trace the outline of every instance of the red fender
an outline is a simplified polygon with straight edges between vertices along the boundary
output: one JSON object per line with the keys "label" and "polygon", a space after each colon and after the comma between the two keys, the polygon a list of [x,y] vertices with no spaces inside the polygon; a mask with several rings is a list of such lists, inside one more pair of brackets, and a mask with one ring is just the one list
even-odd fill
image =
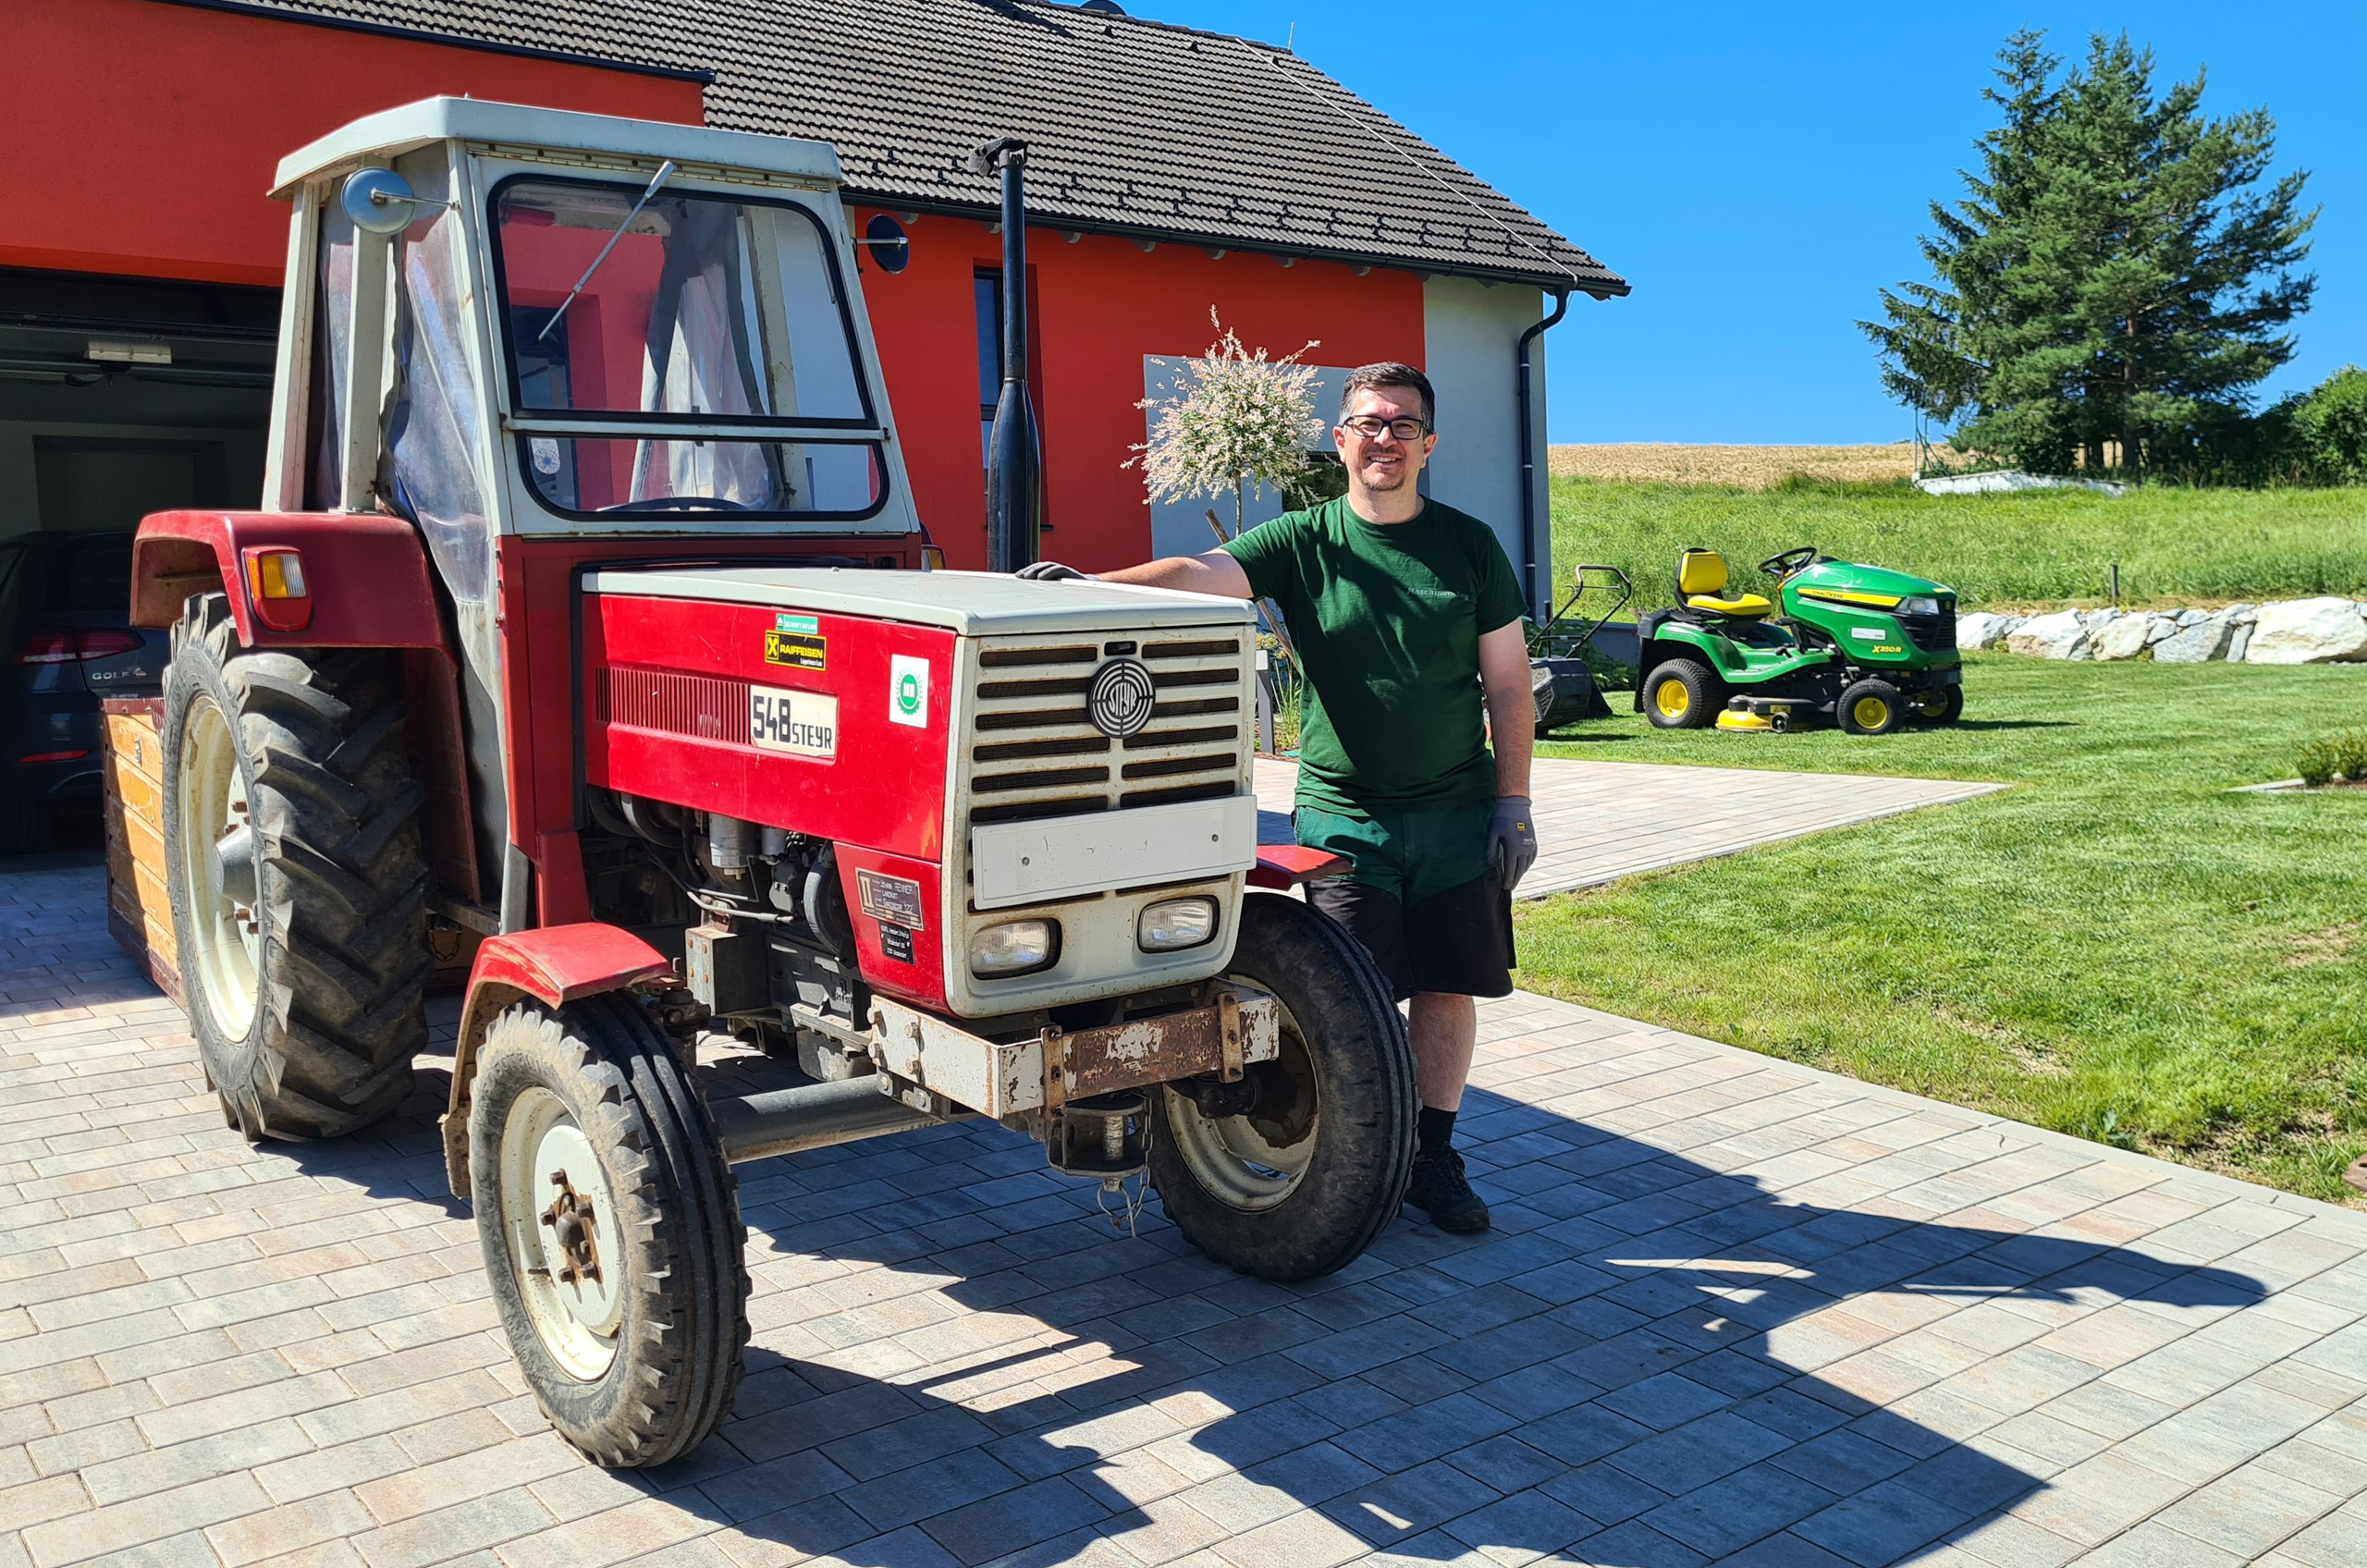
{"label": "red fender", "polygon": [[[175,623],[191,594],[225,589],[241,646],[430,648],[449,654],[423,541],[410,521],[375,514],[325,514],[182,510],[152,514],[141,521],[134,543],[130,617],[134,625],[162,629]],[[301,631],[276,631],[258,621],[242,565],[246,553],[265,548],[292,549],[300,554],[312,614]]]}
{"label": "red fender", "polygon": [[1247,880],[1253,887],[1286,890],[1306,882],[1341,875],[1350,867],[1347,858],[1327,851],[1295,844],[1257,846],[1257,864],[1248,874]]}
{"label": "red fender", "polygon": [[520,999],[533,998],[555,1010],[581,998],[623,988],[671,971],[671,962],[644,939],[619,927],[592,921],[488,937],[478,949],[468,983],[452,1071],[449,1108],[442,1124],[450,1189],[457,1197],[469,1198],[468,1123],[477,1050],[495,1016]]}

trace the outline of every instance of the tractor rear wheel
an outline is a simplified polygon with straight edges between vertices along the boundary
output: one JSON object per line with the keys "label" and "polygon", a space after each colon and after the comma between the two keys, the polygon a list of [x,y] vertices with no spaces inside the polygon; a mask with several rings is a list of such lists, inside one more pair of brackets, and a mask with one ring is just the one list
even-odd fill
{"label": "tractor rear wheel", "polygon": [[1709,667],[1690,658],[1672,658],[1655,666],[1646,679],[1645,712],[1652,726],[1664,729],[1698,729],[1711,726],[1726,697],[1725,685]]}
{"label": "tractor rear wheel", "polygon": [[693,1450],[730,1409],[742,1372],[749,1286],[736,1185],[703,1100],[673,1046],[629,997],[591,996],[555,1011],[530,1001],[510,1007],[492,1023],[479,1053],[469,1125],[472,1194],[487,1280],[516,1358],[539,1405],[558,1433],[595,1463],[610,1468],[656,1465]]}
{"label": "tractor rear wheel", "polygon": [[1246,1273],[1279,1281],[1312,1279],[1353,1262],[1398,1214],[1411,1172],[1417,1106],[1415,1066],[1402,1018],[1368,954],[1343,928],[1307,904],[1276,894],[1245,897],[1232,975],[1275,995],[1282,1011],[1279,1058],[1247,1067],[1255,1102],[1239,1114],[1212,1114],[1178,1084],[1153,1089],[1148,1174],[1169,1218],[1203,1252]]}
{"label": "tractor rear wheel", "polygon": [[399,671],[390,655],[375,650],[239,649],[224,594],[196,595],[174,630],[166,688],[164,826],[168,885],[184,998],[208,1080],[221,1099],[226,1120],[251,1137],[328,1138],[383,1118],[410,1094],[412,1058],[425,1042],[423,993],[431,968],[422,913],[428,884],[414,813],[422,795],[405,755]]}

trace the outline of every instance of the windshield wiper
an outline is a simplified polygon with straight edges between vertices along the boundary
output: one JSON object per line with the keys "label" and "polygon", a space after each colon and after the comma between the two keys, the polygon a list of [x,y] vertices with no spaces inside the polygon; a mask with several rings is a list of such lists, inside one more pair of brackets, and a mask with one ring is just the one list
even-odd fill
{"label": "windshield wiper", "polygon": [[656,172],[646,188],[566,298],[534,339],[538,343],[546,338],[558,324],[574,300],[584,288],[643,209],[675,172],[676,164],[666,159]]}

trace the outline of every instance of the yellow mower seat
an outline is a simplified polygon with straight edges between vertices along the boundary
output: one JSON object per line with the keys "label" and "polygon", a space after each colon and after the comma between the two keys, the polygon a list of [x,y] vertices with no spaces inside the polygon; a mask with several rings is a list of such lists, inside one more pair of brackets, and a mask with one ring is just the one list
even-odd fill
{"label": "yellow mower seat", "polygon": [[1730,576],[1726,563],[1719,553],[1704,549],[1687,549],[1681,555],[1675,583],[1678,598],[1686,607],[1736,619],[1759,619],[1770,614],[1773,606],[1762,595],[1748,594],[1723,596]]}

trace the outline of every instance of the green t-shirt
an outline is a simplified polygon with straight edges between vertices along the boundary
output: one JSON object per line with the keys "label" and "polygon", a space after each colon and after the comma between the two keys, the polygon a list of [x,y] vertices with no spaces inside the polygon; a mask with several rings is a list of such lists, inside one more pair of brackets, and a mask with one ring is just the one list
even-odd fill
{"label": "green t-shirt", "polygon": [[1511,564],[1487,525],[1434,499],[1410,522],[1387,526],[1366,521],[1343,496],[1311,509],[1290,512],[1251,529],[1223,547],[1242,565],[1255,593],[1280,607],[1310,687],[1302,714],[1297,797],[1302,803],[1360,815],[1371,809],[1463,805],[1494,798],[1494,768],[1486,746],[1478,651],[1478,637],[1522,618],[1526,606]]}

